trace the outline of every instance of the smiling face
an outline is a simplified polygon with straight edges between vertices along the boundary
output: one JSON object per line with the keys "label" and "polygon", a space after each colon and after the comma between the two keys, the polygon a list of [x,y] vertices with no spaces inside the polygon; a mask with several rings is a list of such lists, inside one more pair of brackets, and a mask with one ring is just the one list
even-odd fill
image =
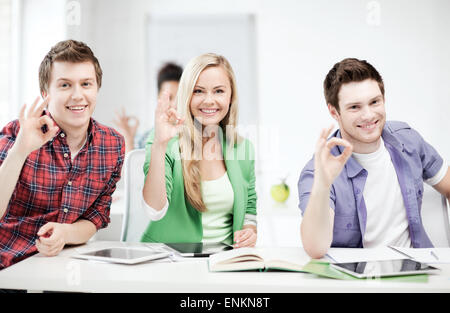
{"label": "smiling face", "polygon": [[226,71],[222,66],[212,66],[202,70],[194,87],[190,105],[191,114],[204,126],[217,125],[222,121],[229,111],[231,101],[232,91],[230,80]]}
{"label": "smiling face", "polygon": [[371,79],[367,79],[360,82],[354,82],[343,84],[340,89],[338,94],[339,112],[332,106],[328,105],[330,113],[335,120],[338,121],[342,136],[353,145],[353,151],[357,153],[370,153],[376,151],[380,143],[380,139],[386,120],[386,114],[384,104],[384,97],[377,82]]}
{"label": "smiling face", "polygon": [[[95,68],[92,62],[73,63],[69,62],[57,61],[53,63],[49,84],[48,91],[50,98],[48,109],[55,121],[66,133],[73,132],[87,131],[91,117],[95,108],[98,91]],[[43,92],[44,98],[47,94]]]}

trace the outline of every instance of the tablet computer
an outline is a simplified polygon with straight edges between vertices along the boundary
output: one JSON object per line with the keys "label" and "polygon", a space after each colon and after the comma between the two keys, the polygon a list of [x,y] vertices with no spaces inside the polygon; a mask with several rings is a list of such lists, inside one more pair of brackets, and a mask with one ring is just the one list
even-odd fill
{"label": "tablet computer", "polygon": [[159,251],[143,248],[120,247],[116,248],[109,248],[97,250],[85,253],[78,254],[72,256],[73,258],[82,259],[101,261],[114,263],[129,264],[134,264],[141,263],[146,261],[164,258],[170,255],[170,253],[166,251]]}
{"label": "tablet computer", "polygon": [[358,278],[374,278],[379,277],[400,276],[430,273],[436,273],[440,271],[440,269],[431,266],[427,264],[418,262],[408,259],[401,259],[399,260],[375,261],[366,262],[344,263],[336,263],[330,265],[334,268]]}
{"label": "tablet computer", "polygon": [[166,243],[165,245],[174,250],[180,255],[184,257],[208,257],[212,254],[224,251],[233,249],[233,246],[223,243],[203,243]]}

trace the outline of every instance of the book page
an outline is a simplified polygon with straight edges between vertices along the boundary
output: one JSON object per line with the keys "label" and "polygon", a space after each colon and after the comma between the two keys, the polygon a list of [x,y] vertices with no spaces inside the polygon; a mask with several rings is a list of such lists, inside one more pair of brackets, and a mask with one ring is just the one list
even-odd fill
{"label": "book page", "polygon": [[236,249],[230,250],[210,255],[209,260],[209,264],[213,265],[221,263],[221,264],[238,262],[249,261],[263,261],[263,258],[259,254],[258,248],[240,248]]}
{"label": "book page", "polygon": [[304,265],[306,265],[311,259],[304,250],[303,248],[297,247],[268,247],[263,249],[260,253],[263,257],[265,261],[266,267],[271,268],[285,269],[290,270],[301,271]]}

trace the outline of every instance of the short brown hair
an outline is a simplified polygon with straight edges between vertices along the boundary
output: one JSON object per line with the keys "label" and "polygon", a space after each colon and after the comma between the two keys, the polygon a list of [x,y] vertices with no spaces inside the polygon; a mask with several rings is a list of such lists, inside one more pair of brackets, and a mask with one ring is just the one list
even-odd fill
{"label": "short brown hair", "polygon": [[101,87],[102,79],[102,70],[97,59],[90,48],[83,42],[72,40],[66,40],[58,43],[54,46],[51,49],[44,58],[39,67],[39,82],[41,95],[44,91],[48,93],[48,89],[51,73],[53,63],[57,61],[80,63],[89,61],[93,63],[95,70],[98,89]]}
{"label": "short brown hair", "polygon": [[182,67],[174,63],[168,62],[170,63],[167,63],[159,70],[157,78],[157,83],[158,93],[161,89],[161,87],[164,82],[169,81],[174,81],[179,82],[181,78],[183,71]]}
{"label": "short brown hair", "polygon": [[338,96],[341,86],[346,83],[355,82],[359,82],[368,79],[374,79],[378,84],[382,94],[384,97],[384,85],[382,77],[374,67],[365,60],[359,60],[355,58],[347,58],[336,64],[332,68],[328,73],[324,82],[324,93],[327,104],[331,104],[339,113],[339,107]]}

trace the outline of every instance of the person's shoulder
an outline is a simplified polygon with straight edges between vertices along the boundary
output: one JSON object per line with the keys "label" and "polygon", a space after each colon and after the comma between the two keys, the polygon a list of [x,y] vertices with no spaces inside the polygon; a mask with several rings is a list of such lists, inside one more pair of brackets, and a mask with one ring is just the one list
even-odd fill
{"label": "person's shoulder", "polygon": [[106,141],[115,143],[120,146],[124,145],[124,138],[118,131],[111,127],[105,125],[93,119],[92,118],[92,123],[93,127],[94,135],[95,136],[102,139],[100,140],[104,142]]}
{"label": "person's shoulder", "polygon": [[244,147],[248,147],[254,149],[254,146],[251,140],[248,138],[241,136],[239,136],[236,141],[236,145],[235,146],[240,148]]}
{"label": "person's shoulder", "polygon": [[398,142],[402,145],[402,149],[405,149],[410,152],[417,151],[424,151],[424,148],[428,146],[427,142],[425,140],[420,133],[409,125],[408,123],[396,121],[390,121],[389,124],[384,129],[388,129],[392,136],[394,136]]}
{"label": "person's shoulder", "polygon": [[411,130],[412,129],[408,123],[401,121],[386,121],[385,128],[389,130],[391,133],[395,133],[405,131]]}
{"label": "person's shoulder", "polygon": [[402,143],[408,145],[415,145],[423,141],[423,139],[419,132],[413,128],[407,123],[402,121],[386,121],[385,129],[395,137]]}
{"label": "person's shoulder", "polygon": [[307,175],[314,174],[315,165],[314,160],[314,155],[304,166],[302,169],[300,176],[300,179],[304,178],[306,174]]}
{"label": "person's shoulder", "polygon": [[245,137],[239,136],[236,140],[236,142],[233,148],[237,151],[238,155],[245,155],[245,160],[250,161],[254,161],[255,159],[255,148],[253,142],[249,139]]}
{"label": "person's shoulder", "polygon": [[19,131],[20,127],[19,120],[17,119],[12,121],[11,121],[5,125],[1,130],[0,128],[0,136],[16,137]]}

